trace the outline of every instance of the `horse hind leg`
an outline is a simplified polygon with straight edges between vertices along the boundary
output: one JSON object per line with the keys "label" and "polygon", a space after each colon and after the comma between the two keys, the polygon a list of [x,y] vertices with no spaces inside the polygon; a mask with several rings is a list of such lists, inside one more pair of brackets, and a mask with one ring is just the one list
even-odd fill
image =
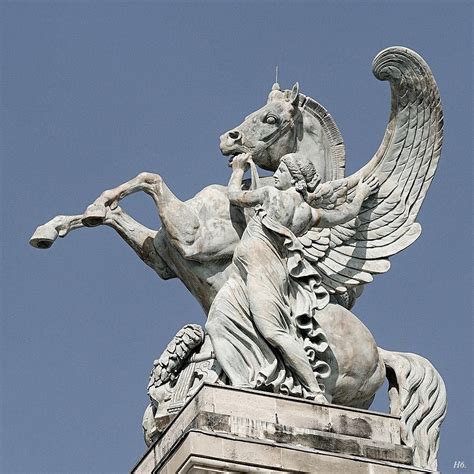
{"label": "horse hind leg", "polygon": [[332,372],[327,384],[328,391],[332,396],[333,403],[356,408],[367,408],[370,404],[373,396],[384,382],[385,376],[385,366],[373,336],[364,324],[350,311],[339,305],[329,303],[324,309],[319,311],[316,317],[328,340],[329,346],[327,355]]}
{"label": "horse hind leg", "polygon": [[369,409],[373,402],[375,398],[375,394],[371,396],[371,397],[364,401],[359,403],[359,404],[358,408],[367,410],[368,409]]}

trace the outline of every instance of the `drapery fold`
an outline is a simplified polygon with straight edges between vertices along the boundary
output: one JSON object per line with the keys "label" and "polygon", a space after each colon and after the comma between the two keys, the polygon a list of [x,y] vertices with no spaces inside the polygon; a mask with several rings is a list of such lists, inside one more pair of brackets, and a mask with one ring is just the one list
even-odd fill
{"label": "drapery fold", "polygon": [[267,215],[262,206],[257,206],[253,217],[249,223],[235,252],[230,276],[215,298],[210,310],[206,328],[211,338],[218,361],[234,386],[260,389],[284,394],[309,398],[313,396],[291,369],[277,349],[272,346],[272,339],[277,337],[280,332],[291,335],[302,345],[315,375],[323,391],[324,387],[322,381],[330,375],[330,367],[324,360],[324,353],[328,347],[327,338],[317,321],[317,312],[329,303],[329,294],[321,285],[321,278],[317,271],[304,257],[301,244],[291,231]]}

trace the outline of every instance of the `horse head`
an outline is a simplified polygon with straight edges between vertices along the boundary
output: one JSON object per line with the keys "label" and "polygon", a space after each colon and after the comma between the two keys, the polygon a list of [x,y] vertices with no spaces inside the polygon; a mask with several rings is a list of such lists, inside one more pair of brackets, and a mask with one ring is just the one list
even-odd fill
{"label": "horse head", "polygon": [[289,90],[281,91],[278,84],[274,84],[268,98],[266,105],[248,116],[240,125],[221,135],[220,140],[220,148],[223,155],[232,157],[240,153],[250,153],[255,164],[261,168],[272,171],[278,168],[281,158],[288,153],[300,153],[313,162],[323,180],[338,179],[344,176],[345,157],[343,141],[338,129],[332,118],[322,106],[312,99],[300,93],[298,82]]}
{"label": "horse head", "polygon": [[246,152],[251,154],[255,164],[265,169],[275,171],[278,167],[280,158],[286,154],[296,151],[298,131],[302,122],[302,117],[298,107],[299,95],[299,87],[296,83],[291,91],[280,91],[279,86],[274,85],[265,106],[246,117],[243,123],[222,135],[220,145],[222,153],[227,157]]}

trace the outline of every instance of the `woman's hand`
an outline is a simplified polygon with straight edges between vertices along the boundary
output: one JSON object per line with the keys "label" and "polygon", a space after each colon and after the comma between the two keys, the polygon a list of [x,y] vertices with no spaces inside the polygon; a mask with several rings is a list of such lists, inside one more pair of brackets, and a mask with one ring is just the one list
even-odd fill
{"label": "woman's hand", "polygon": [[377,177],[375,176],[371,176],[363,180],[359,181],[357,188],[357,193],[363,194],[365,198],[377,192],[379,188],[379,181]]}
{"label": "woman's hand", "polygon": [[248,153],[241,153],[243,154],[239,154],[234,157],[231,163],[233,170],[238,169],[246,170],[250,164],[251,159],[251,155]]}

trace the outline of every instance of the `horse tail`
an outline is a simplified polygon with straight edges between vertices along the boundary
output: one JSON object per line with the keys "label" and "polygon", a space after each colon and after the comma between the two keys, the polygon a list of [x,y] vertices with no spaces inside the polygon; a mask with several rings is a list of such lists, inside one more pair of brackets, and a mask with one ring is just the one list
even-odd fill
{"label": "horse tail", "polygon": [[386,373],[389,384],[390,414],[401,417],[401,442],[413,450],[413,465],[423,468],[437,470],[437,455],[439,444],[439,434],[440,426],[445,417],[447,408],[447,398],[445,385],[440,375],[428,360],[416,354],[387,351],[379,348],[380,353],[386,366]]}

